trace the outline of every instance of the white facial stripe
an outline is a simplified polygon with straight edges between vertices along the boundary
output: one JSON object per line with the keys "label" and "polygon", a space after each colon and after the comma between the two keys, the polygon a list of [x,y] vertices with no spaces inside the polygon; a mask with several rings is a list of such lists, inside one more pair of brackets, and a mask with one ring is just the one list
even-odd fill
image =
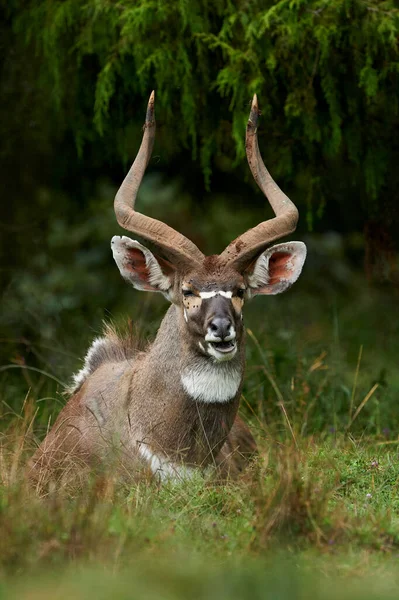
{"label": "white facial stripe", "polygon": [[188,318],[186,308],[184,308],[184,318],[186,322],[188,322]]}
{"label": "white facial stripe", "polygon": [[220,295],[226,298],[227,298],[231,299],[233,293],[231,291],[227,291],[217,290],[216,291],[206,292],[200,292],[199,295],[202,299],[207,299],[217,296],[215,295]]}

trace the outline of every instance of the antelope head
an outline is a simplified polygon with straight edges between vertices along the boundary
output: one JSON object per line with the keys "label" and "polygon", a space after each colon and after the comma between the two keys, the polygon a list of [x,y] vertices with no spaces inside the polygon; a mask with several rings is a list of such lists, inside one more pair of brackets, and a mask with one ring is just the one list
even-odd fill
{"label": "antelope head", "polygon": [[306,246],[301,242],[286,242],[281,244],[271,245],[274,241],[295,231],[298,218],[297,208],[275,183],[264,164],[259,151],[257,136],[257,127],[259,112],[256,94],[253,99],[246,134],[246,152],[250,168],[258,185],[272,206],[275,217],[259,224],[236,239],[219,255],[204,256],[194,243],[164,223],[135,211],[135,202],[139,187],[151,155],[155,136],[154,91],[149,99],[142,143],[134,163],[117,193],[114,204],[117,221],[124,228],[153,243],[162,255],[155,255],[140,243],[127,237],[114,236],[111,243],[114,258],[123,277],[137,289],[163,293],[178,309],[180,321],[180,334],[184,342],[196,352],[216,362],[231,360],[238,352],[243,336],[242,311],[245,300],[259,294],[277,294],[289,288],[299,277],[306,255]]}

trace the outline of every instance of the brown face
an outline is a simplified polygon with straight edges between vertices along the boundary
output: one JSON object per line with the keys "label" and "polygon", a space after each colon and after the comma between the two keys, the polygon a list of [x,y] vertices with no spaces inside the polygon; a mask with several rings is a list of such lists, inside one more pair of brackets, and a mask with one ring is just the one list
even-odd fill
{"label": "brown face", "polygon": [[218,362],[231,360],[236,354],[242,338],[243,327],[242,312],[246,288],[242,277],[237,276],[235,281],[202,284],[197,280],[189,278],[183,281],[180,290],[183,315],[188,330],[190,341],[196,350]]}
{"label": "brown face", "polygon": [[123,277],[138,289],[162,293],[181,310],[181,332],[186,343],[200,353],[218,362],[232,360],[238,351],[243,337],[242,311],[244,299],[260,294],[278,294],[289,288],[299,276],[306,256],[306,246],[301,242],[290,242],[275,245],[262,252],[240,273],[237,268],[215,256],[205,257],[202,265],[195,262],[190,271],[186,271],[184,265],[181,269],[162,259],[158,258],[138,242],[126,237],[114,236],[111,243],[114,256]]}

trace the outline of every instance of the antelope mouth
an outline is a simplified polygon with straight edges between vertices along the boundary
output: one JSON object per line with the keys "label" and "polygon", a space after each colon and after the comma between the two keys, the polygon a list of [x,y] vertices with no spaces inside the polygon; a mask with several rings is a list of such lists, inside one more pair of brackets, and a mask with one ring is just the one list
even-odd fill
{"label": "antelope mouth", "polygon": [[226,354],[230,353],[236,350],[236,344],[234,340],[231,340],[227,341],[209,342],[210,346],[216,350],[221,353]]}

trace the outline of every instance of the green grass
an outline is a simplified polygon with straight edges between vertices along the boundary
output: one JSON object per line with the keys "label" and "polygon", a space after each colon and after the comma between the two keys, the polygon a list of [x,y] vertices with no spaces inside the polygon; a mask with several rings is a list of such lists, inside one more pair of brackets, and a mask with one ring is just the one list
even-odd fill
{"label": "green grass", "polygon": [[[68,597],[125,598],[287,598],[396,598],[398,594],[399,520],[398,484],[399,417],[397,409],[399,382],[396,366],[399,347],[396,302],[384,292],[356,286],[333,296],[328,291],[290,293],[280,298],[259,300],[247,311],[248,365],[241,412],[250,423],[259,443],[259,458],[238,481],[217,484],[212,478],[199,475],[193,481],[161,485],[145,477],[129,485],[115,480],[111,474],[96,475],[69,494],[54,487],[46,498],[36,497],[24,482],[24,462],[64,401],[53,377],[62,378],[79,364],[66,350],[83,351],[90,334],[52,341],[52,361],[46,354],[43,341],[36,342],[33,366],[43,372],[28,370],[22,361],[10,361],[2,374],[0,390],[3,401],[3,423],[0,440],[0,598]],[[152,300],[140,310],[147,314],[160,313],[164,306]],[[62,354],[62,367],[56,362]]]}
{"label": "green grass", "polygon": [[314,594],[319,598],[349,597],[348,588],[355,596],[371,598],[392,597],[398,581],[397,560],[399,552],[397,445],[384,446],[372,439],[355,440],[343,435],[297,438],[298,447],[288,439],[284,442],[275,439],[261,442],[260,458],[239,481],[220,485],[199,475],[193,481],[159,486],[156,482],[145,479],[128,486],[113,479],[111,475],[97,476],[69,496],[54,488],[44,500],[34,496],[21,479],[15,453],[22,441],[14,430],[15,440],[7,442],[15,451],[7,455],[3,444],[2,463],[3,484],[0,503],[1,572],[5,597],[31,598],[32,586],[35,592],[83,597],[92,589],[98,589],[98,597],[105,597],[114,586],[116,597],[125,598],[133,591],[146,597],[177,598],[196,592],[197,597],[245,598],[262,597],[265,589],[274,590],[272,597],[293,598]]}

